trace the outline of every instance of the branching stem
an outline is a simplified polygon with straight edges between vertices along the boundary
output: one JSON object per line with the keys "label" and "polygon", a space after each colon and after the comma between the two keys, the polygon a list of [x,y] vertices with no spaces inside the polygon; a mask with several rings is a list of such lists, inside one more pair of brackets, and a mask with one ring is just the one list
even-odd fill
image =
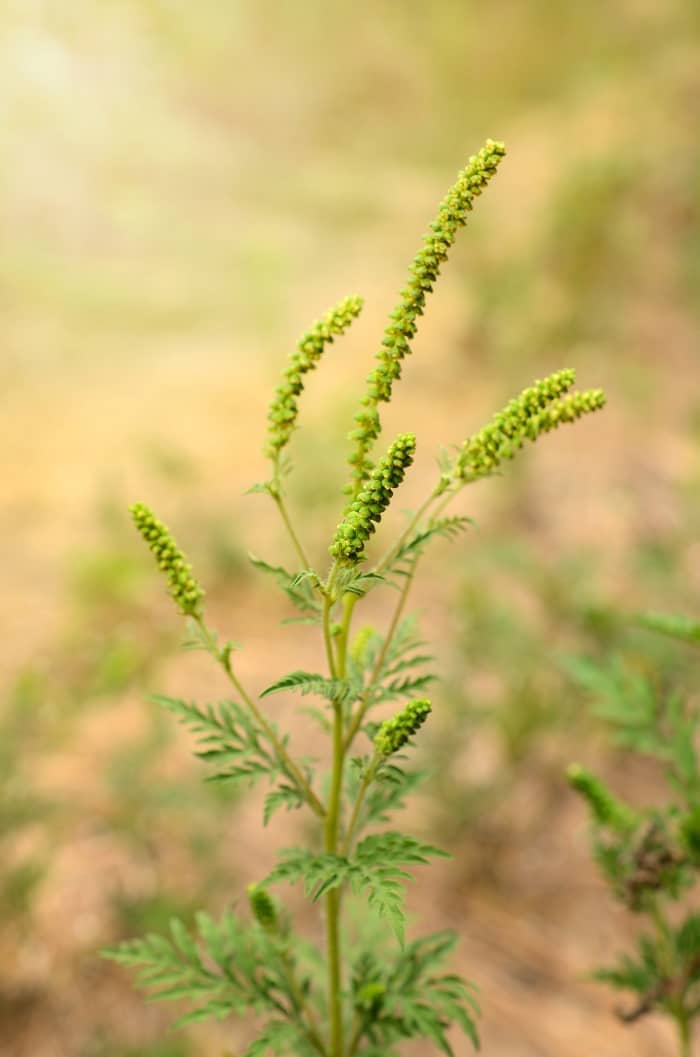
{"label": "branching stem", "polygon": [[313,791],[307,780],[299,768],[294,762],[261,711],[242,685],[233,670],[228,652],[219,648],[215,637],[205,624],[202,618],[199,616],[194,618],[207,649],[223,669],[234,688],[251,712],[273,747],[281,763],[303,793],[310,807],[321,818],[325,817],[325,809]]}
{"label": "branching stem", "polygon": [[417,562],[417,557],[412,559],[400,592],[399,599],[383,644],[372,671],[367,686],[345,737],[344,750],[346,754],[361,726],[363,720],[372,703],[372,696],[397,629],[407,601]]}

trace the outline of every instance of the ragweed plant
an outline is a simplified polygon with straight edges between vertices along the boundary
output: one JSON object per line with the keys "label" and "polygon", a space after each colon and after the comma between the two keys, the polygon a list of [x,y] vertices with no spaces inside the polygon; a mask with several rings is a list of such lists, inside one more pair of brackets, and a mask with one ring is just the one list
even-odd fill
{"label": "ragweed plant", "polygon": [[[618,1011],[621,1020],[631,1025],[652,1012],[660,1012],[675,1021],[680,1057],[690,1057],[692,1024],[700,1015],[700,914],[689,908],[689,891],[700,880],[700,761],[698,754],[700,711],[671,691],[661,691],[653,679],[615,663],[604,669],[578,661],[571,667],[579,682],[596,697],[598,713],[612,725],[617,743],[661,761],[669,791],[663,806],[635,807],[616,796],[600,778],[576,763],[566,773],[571,787],[585,799],[590,815],[594,856],[615,897],[648,926],[638,937],[636,952],[623,955],[616,966],[599,970],[594,975],[599,980],[634,995],[634,1003]],[[700,645],[700,625],[695,620],[650,613],[639,620],[650,629],[696,646]]]}
{"label": "ragweed plant", "polygon": [[[414,739],[433,707],[424,693],[433,677],[405,607],[418,562],[431,539],[456,537],[470,522],[463,514],[445,514],[446,505],[469,483],[495,473],[525,442],[604,405],[601,391],[573,392],[574,371],[560,371],[520,393],[483,429],[441,457],[436,484],[381,558],[370,557],[366,548],[413,461],[417,438],[411,433],[399,434],[376,460],[372,451],[381,431],[379,407],[390,400],[429,293],[474,202],[494,176],[505,152],[502,144],[490,141],[469,161],[440,206],[386,329],[353,430],[347,504],[329,541],[330,567],[313,566],[289,510],[284,485],[305,374],[316,367],[326,345],[342,334],[362,307],[359,297],[344,298],[302,337],[271,403],[266,449],[271,466],[270,478],[254,488],[271,496],[288,532],[297,565],[292,571],[254,557],[254,566],[275,580],[307,621],[317,628],[325,655],[326,671],[292,670],[255,695],[244,686],[236,670],[234,643],[222,641],[206,620],[203,591],[167,528],[141,503],[131,508],[135,523],[164,573],[176,605],[188,618],[190,645],[206,650],[224,672],[232,688],[231,699],[208,705],[163,696],[159,701],[199,737],[199,754],[214,770],[213,781],[269,784],[263,811],[264,825],[279,808],[307,810],[316,824],[317,846],[285,849],[272,872],[248,890],[249,912],[229,910],[218,920],[201,912],[194,931],[173,920],[170,937],[152,935],[108,950],[108,956],[125,965],[141,967],[137,982],[157,999],[187,999],[196,1007],[179,1022],[256,1013],[263,1021],[260,1037],[246,1050],[246,1057],[291,1053],[327,1057],[392,1057],[402,1039],[425,1038],[450,1055],[449,1028],[458,1025],[477,1046],[474,986],[442,967],[456,940],[450,931],[408,941],[405,934],[404,883],[410,876],[406,868],[446,854],[438,848],[384,825],[422,778],[406,764]],[[319,776],[316,761],[294,755],[289,737],[267,713],[267,698],[284,691],[317,697],[325,706],[311,710],[329,744],[328,769]],[[271,891],[281,882],[303,885],[305,895],[323,906],[324,953],[295,931],[292,916]],[[357,608],[371,591],[388,588],[396,590],[394,612],[384,632],[367,626],[352,630]],[[348,926],[350,898],[365,900],[364,925]],[[377,720],[380,706],[392,706],[395,714]]]}

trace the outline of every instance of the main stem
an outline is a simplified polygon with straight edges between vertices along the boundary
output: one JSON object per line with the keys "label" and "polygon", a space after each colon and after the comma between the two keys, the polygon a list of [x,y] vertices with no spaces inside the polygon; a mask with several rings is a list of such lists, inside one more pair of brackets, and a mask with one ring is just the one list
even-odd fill
{"label": "main stem", "polygon": [[[329,1057],[344,1057],[344,1038],[341,993],[340,889],[334,889],[326,895],[327,952],[328,968],[328,1003],[330,1022],[330,1038]],[[331,787],[324,829],[324,850],[330,854],[337,854],[338,846],[344,758],[344,724],[342,698],[334,701]],[[334,659],[330,626],[333,598],[333,592],[338,570],[337,562],[329,575],[324,603],[324,635],[329,653],[330,676],[344,680],[346,673],[347,643],[356,596],[346,595],[343,601],[343,618],[337,639],[336,654]]]}

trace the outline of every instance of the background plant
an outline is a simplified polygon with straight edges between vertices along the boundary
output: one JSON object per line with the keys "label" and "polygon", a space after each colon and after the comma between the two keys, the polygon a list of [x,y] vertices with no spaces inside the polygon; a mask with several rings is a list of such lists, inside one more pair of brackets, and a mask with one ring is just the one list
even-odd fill
{"label": "background plant", "polygon": [[[688,701],[668,677],[630,667],[619,657],[602,666],[582,660],[570,662],[573,676],[594,697],[597,713],[610,724],[617,744],[659,762],[667,782],[667,798],[664,803],[640,807],[615,795],[604,781],[578,763],[570,766],[567,773],[570,785],[584,798],[590,811],[593,849],[599,867],[617,900],[646,923],[646,929],[638,934],[636,953],[622,955],[616,966],[597,970],[595,978],[636,996],[633,1004],[619,1009],[618,1016],[630,1025],[651,1013],[660,1012],[675,1022],[681,1057],[691,1056],[693,1024],[700,1014],[700,917],[689,898],[700,871],[700,762],[698,755],[700,712],[691,696]],[[638,622],[651,631],[697,648],[700,644],[700,624],[684,617],[647,613]]]}
{"label": "background plant", "polygon": [[[309,810],[318,820],[318,847],[293,847],[282,852],[271,874],[249,887],[250,917],[229,910],[218,921],[201,911],[193,934],[178,917],[172,920],[169,938],[152,934],[104,952],[123,965],[140,967],[137,982],[157,999],[189,999],[195,1006],[179,1023],[251,1012],[265,1017],[262,1031],[245,1056],[290,1052],[339,1056],[394,1054],[401,1039],[428,1038],[444,1053],[453,1054],[447,1032],[454,1023],[477,1044],[473,985],[441,967],[456,938],[443,932],[406,943],[403,883],[411,876],[405,868],[444,854],[440,849],[397,830],[373,830],[389,819],[421,777],[404,766],[404,752],[431,712],[431,700],[421,695],[434,676],[424,668],[430,660],[404,611],[418,562],[430,540],[461,535],[470,519],[444,513],[447,504],[465,485],[498,472],[525,443],[604,405],[600,390],[573,392],[574,371],[562,369],[524,390],[479,431],[440,458],[437,483],[392,545],[367,568],[366,546],[415,457],[416,437],[402,432],[375,463],[372,452],[381,431],[380,405],[389,403],[426,302],[456,235],[504,155],[503,145],[490,140],[468,163],[446,196],[414,262],[383,339],[353,431],[348,504],[329,545],[332,565],[325,576],[312,567],[287,507],[283,481],[290,468],[285,452],[294,431],[305,374],[316,366],[325,347],[343,332],[362,308],[359,298],[345,298],[302,337],[270,407],[267,451],[273,476],[255,489],[271,495],[287,529],[300,569],[295,573],[255,557],[254,565],[275,579],[306,620],[319,628],[325,648],[327,672],[291,671],[253,697],[244,686],[235,668],[236,644],[222,641],[205,619],[204,590],[167,527],[141,502],[131,507],[134,521],[166,578],[176,606],[188,619],[190,647],[207,651],[228,677],[235,697],[212,706],[164,696],[159,701],[199,737],[199,755],[215,768],[214,781],[254,783],[265,778],[272,787],[265,799],[263,824],[280,808]],[[326,708],[311,711],[330,744],[330,771],[319,783],[316,760],[295,757],[289,738],[267,714],[265,699],[283,690],[321,698]],[[325,979],[321,952],[294,931],[291,917],[267,891],[281,881],[303,884],[306,897],[325,903]],[[351,893],[364,899],[378,929],[383,919],[399,944],[378,956],[378,936],[348,937],[342,927],[343,909]],[[381,634],[369,625],[351,632],[356,605],[381,586],[395,589],[398,598],[387,630]],[[378,723],[375,710],[389,703],[400,711]]]}

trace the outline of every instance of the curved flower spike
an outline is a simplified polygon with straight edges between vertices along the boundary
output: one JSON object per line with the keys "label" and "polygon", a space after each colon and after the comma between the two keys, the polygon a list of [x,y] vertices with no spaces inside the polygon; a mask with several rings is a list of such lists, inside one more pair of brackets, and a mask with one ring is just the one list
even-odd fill
{"label": "curved flower spike", "polygon": [[427,294],[431,291],[460,227],[465,225],[474,200],[489,183],[505,153],[505,144],[488,139],[477,155],[472,156],[441,204],[436,219],[423,239],[424,245],[410,266],[408,282],[401,292],[401,300],[392,313],[377,358],[378,364],[368,377],[367,394],[361,402],[361,409],[355,417],[357,427],[348,436],[356,444],[348,461],[353,468],[353,481],[345,488],[348,494],[358,494],[373,466],[368,454],[381,429],[378,405],[391,399],[393,383],[401,377],[401,360],[411,351],[410,344],[417,330],[417,318],[423,314]]}
{"label": "curved flower spike", "polygon": [[282,384],[277,387],[268,415],[268,440],[265,454],[272,459],[278,459],[280,452],[287,444],[295,428],[298,412],[297,399],[304,387],[303,376],[317,365],[326,344],[332,343],[335,335],[341,335],[359,314],[363,305],[363,299],[357,296],[348,296],[332,308],[303,335],[297,345],[297,351],[290,356],[290,363],[284,374]]}
{"label": "curved flower spike", "polygon": [[383,722],[374,738],[374,746],[379,755],[386,758],[400,750],[423,724],[432,710],[430,701],[424,698],[414,700],[408,703],[403,710],[392,718]]}
{"label": "curved flower spike", "polygon": [[398,436],[372,472],[364,487],[347,509],[343,520],[338,526],[329,550],[333,557],[351,563],[358,562],[362,557],[366,541],[374,532],[393,494],[393,490],[401,484],[406,470],[412,463],[416,444],[415,434],[407,433]]}
{"label": "curved flower spike", "polygon": [[151,511],[145,504],[138,503],[131,505],[130,510],[135,524],[157,561],[160,569],[166,574],[170,587],[170,591],[183,615],[200,616],[205,591],[193,576],[190,565],[174,540],[169,530]]}
{"label": "curved flower spike", "polygon": [[626,834],[634,830],[638,823],[638,818],[634,811],[616,797],[599,778],[578,764],[571,764],[567,770],[566,776],[570,786],[582,796],[588,804],[593,818],[599,825],[606,826],[619,833]]}
{"label": "curved flower spike", "polygon": [[554,373],[526,389],[503,408],[486,427],[465,441],[457,455],[452,472],[455,480],[469,482],[493,473],[503,460],[511,459],[527,440],[534,441],[543,433],[548,432],[562,424],[574,422],[583,415],[602,408],[605,403],[604,393],[598,389],[572,393],[566,393],[575,381],[575,371],[566,369]]}

